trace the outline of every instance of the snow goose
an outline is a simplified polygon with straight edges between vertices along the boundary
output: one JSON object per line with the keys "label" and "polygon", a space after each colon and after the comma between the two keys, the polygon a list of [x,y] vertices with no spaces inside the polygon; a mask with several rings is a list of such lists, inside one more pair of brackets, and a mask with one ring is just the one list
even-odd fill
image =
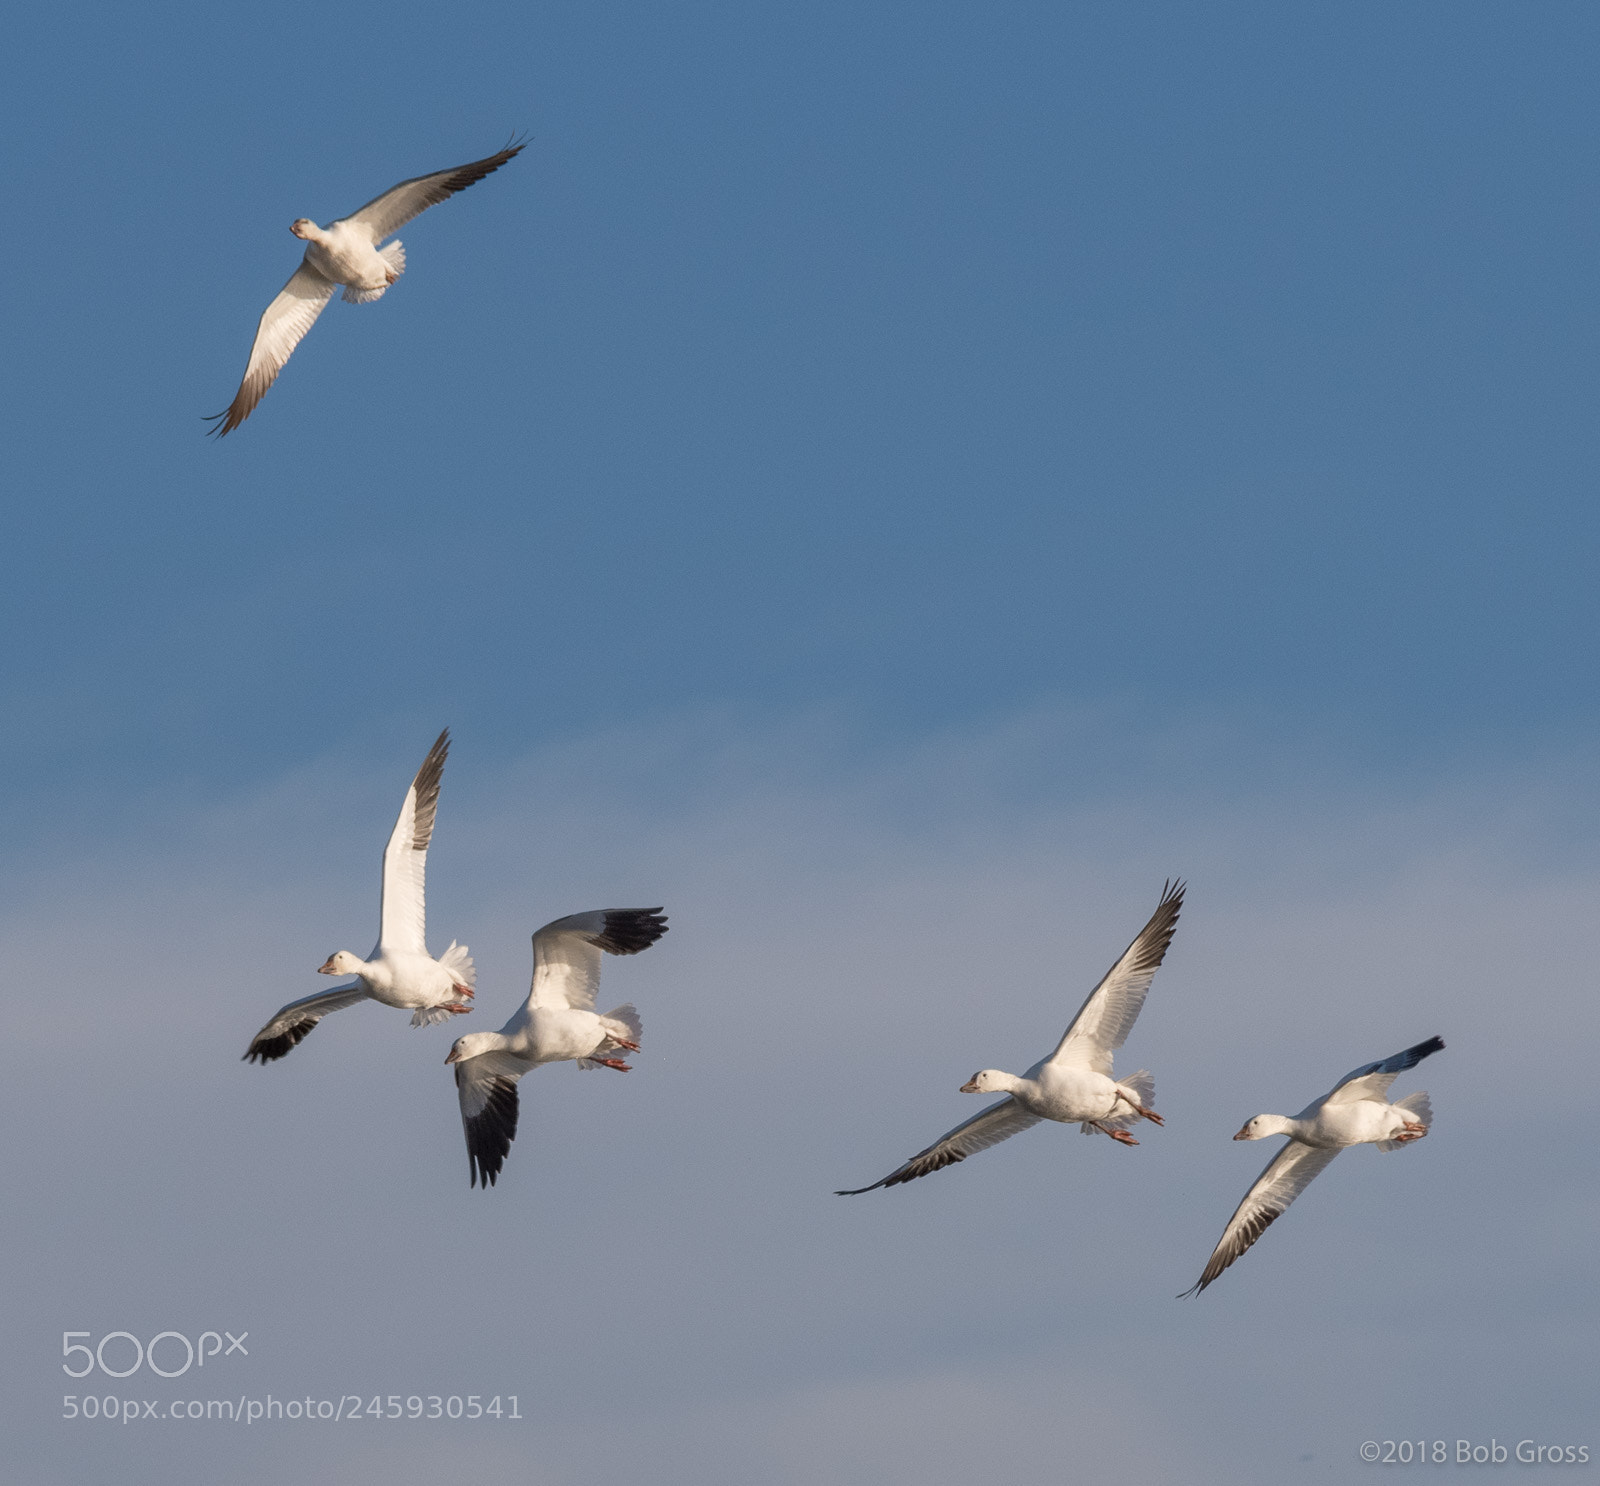
{"label": "snow goose", "polygon": [[1153,1078],[1142,1070],[1119,1082],[1112,1075],[1112,1053],[1124,1044],[1172,938],[1183,901],[1184,883],[1167,883],[1156,911],[1123,955],[1091,993],[1052,1054],[1019,1077],[994,1069],[983,1069],[961,1088],[961,1092],[1005,1092],[1005,1096],[869,1187],[840,1191],[835,1195],[854,1195],[907,1182],[959,1161],[1045,1119],[1080,1124],[1083,1134],[1099,1131],[1126,1145],[1139,1144],[1127,1131],[1141,1119],[1165,1123],[1148,1105],[1153,1097]]}
{"label": "snow goose", "polygon": [[318,970],[329,975],[356,974],[358,980],[287,1004],[256,1034],[243,1058],[264,1064],[287,1055],[327,1014],[366,999],[413,1011],[412,1024],[421,1027],[470,1010],[476,973],[466,947],[453,941],[438,961],[429,956],[425,941],[425,867],[449,742],[448,728],[440,734],[412,782],[383,856],[379,943],[366,961],[344,949],[335,953]]}
{"label": "snow goose", "polygon": [[445,1061],[453,1063],[473,1185],[494,1186],[517,1130],[519,1078],[542,1064],[572,1060],[583,1070],[599,1066],[627,1072],[631,1066],[611,1053],[638,1050],[643,1028],[635,1007],[628,1003],[602,1015],[593,1010],[601,972],[601,952],[629,956],[647,949],[667,932],[666,920],[658,908],[600,910],[570,915],[547,924],[532,937],[534,968],[529,997],[500,1031],[463,1035],[453,1046]]}
{"label": "snow goose", "polygon": [[490,157],[401,182],[350,215],[322,227],[305,217],[290,225],[290,232],[308,243],[301,265],[262,315],[239,391],[226,411],[209,417],[215,434],[222,437],[244,423],[340,285],[346,302],[359,304],[378,300],[405,270],[405,254],[401,242],[380,243],[426,209],[484,178],[516,156],[526,146],[514,142]]}
{"label": "snow goose", "polygon": [[1199,1294],[1245,1252],[1343,1148],[1369,1142],[1387,1153],[1426,1136],[1433,1118],[1427,1092],[1414,1093],[1392,1104],[1386,1094],[1397,1075],[1444,1048],[1442,1038],[1435,1036],[1392,1056],[1353,1070],[1328,1093],[1292,1118],[1269,1114],[1255,1115],[1232,1139],[1254,1140],[1282,1134],[1290,1137],[1254,1183],[1228,1223],[1199,1280],[1179,1298]]}

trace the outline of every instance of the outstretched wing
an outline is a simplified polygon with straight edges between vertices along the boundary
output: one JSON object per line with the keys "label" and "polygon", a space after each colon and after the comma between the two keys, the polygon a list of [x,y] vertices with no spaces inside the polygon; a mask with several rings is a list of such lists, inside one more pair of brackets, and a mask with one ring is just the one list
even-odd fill
{"label": "outstretched wing", "polygon": [[209,417],[212,433],[222,437],[243,423],[268,390],[302,338],[306,335],[331,297],[337,285],[304,262],[261,316],[243,379],[233,402],[224,412]]}
{"label": "outstretched wing", "polygon": [[1386,1101],[1389,1088],[1400,1072],[1410,1069],[1445,1046],[1442,1038],[1435,1036],[1397,1054],[1354,1070],[1339,1081],[1326,1099],[1318,1103],[1337,1104],[1370,1099]]}
{"label": "outstretched wing", "polygon": [[370,995],[361,981],[340,986],[288,1003],[255,1035],[242,1060],[265,1064],[284,1056],[304,1039],[323,1017],[332,1012],[353,1005]]}
{"label": "outstretched wing", "polygon": [[1040,1118],[1008,1095],[950,1131],[934,1144],[910,1159],[883,1179],[865,1188],[838,1191],[835,1195],[858,1195],[875,1189],[904,1183],[963,1160],[968,1156],[991,1146],[1039,1122]]}
{"label": "outstretched wing", "polygon": [[381,948],[426,955],[425,930],[425,884],[426,856],[435,819],[443,769],[449,750],[449,728],[440,733],[410,786],[383,858],[379,944]]}
{"label": "outstretched wing", "polygon": [[364,224],[370,228],[375,245],[425,210],[482,179],[512,159],[525,147],[524,143],[514,142],[490,157],[401,182],[349,215],[345,220]]}
{"label": "outstretched wing", "polygon": [[1271,1160],[1246,1195],[1228,1223],[1199,1280],[1179,1298],[1200,1293],[1251,1246],[1339,1152],[1339,1148],[1318,1148],[1291,1139]]}
{"label": "outstretched wing", "polygon": [[593,1009],[601,972],[601,952],[628,956],[645,950],[667,932],[667,924],[660,907],[653,908],[600,910],[572,915],[549,923],[533,935],[534,968],[528,1004],[532,1008]]}
{"label": "outstretched wing", "polygon": [[1181,881],[1166,883],[1158,907],[1134,941],[1088,997],[1048,1062],[1077,1065],[1110,1077],[1113,1052],[1122,1046],[1139,1013],[1154,976],[1169,946],[1183,902],[1185,883]]}
{"label": "outstretched wing", "polygon": [[472,1187],[481,1183],[485,1190],[495,1184],[516,1135],[519,1111],[517,1082],[525,1068],[512,1059],[496,1053],[486,1053],[456,1064],[455,1073],[462,1121],[469,1155]]}

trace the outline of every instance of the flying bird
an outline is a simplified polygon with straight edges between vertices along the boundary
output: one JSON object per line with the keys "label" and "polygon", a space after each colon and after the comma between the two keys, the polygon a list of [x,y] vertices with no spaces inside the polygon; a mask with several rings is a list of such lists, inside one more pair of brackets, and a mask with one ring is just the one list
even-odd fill
{"label": "flying bird", "polygon": [[1228,1223],[1199,1280],[1179,1298],[1200,1294],[1248,1249],[1343,1148],[1369,1142],[1388,1153],[1426,1136],[1433,1120],[1428,1094],[1420,1091],[1390,1104],[1386,1095],[1396,1076],[1446,1046],[1438,1035],[1385,1059],[1365,1065],[1347,1074],[1329,1093],[1292,1118],[1264,1113],[1250,1119],[1233,1140],[1254,1140],[1282,1134],[1290,1137],[1254,1183]]}
{"label": "flying bird", "polygon": [[214,435],[224,436],[243,423],[270,387],[302,338],[306,335],[339,286],[346,302],[360,304],[378,300],[405,270],[405,254],[401,241],[383,241],[421,212],[482,179],[515,157],[526,146],[514,141],[491,157],[401,182],[349,215],[322,227],[306,217],[295,220],[288,230],[308,244],[301,265],[261,316],[240,388],[226,411],[209,417]]}
{"label": "flying bird", "polygon": [[601,1066],[625,1072],[631,1067],[614,1053],[638,1051],[643,1028],[635,1007],[628,1003],[602,1015],[593,1010],[602,968],[602,952],[629,956],[647,949],[667,932],[666,919],[659,908],[593,910],[549,922],[532,937],[534,968],[529,997],[500,1031],[464,1035],[455,1042],[445,1062],[453,1064],[471,1171],[471,1185],[494,1186],[516,1133],[518,1118],[518,1080],[541,1064],[572,1060],[583,1070]]}
{"label": "flying bird", "polygon": [[476,972],[466,946],[453,942],[437,960],[428,955],[425,939],[425,867],[449,743],[448,728],[439,735],[412,782],[383,856],[379,943],[366,961],[343,949],[331,955],[318,971],[326,975],[356,974],[357,980],[285,1005],[254,1037],[243,1059],[264,1064],[285,1056],[328,1014],[369,998],[400,1009],[413,1009],[412,1025],[421,1026],[471,1011]]}
{"label": "flying bird", "polygon": [[1112,1075],[1112,1053],[1123,1045],[1171,941],[1183,901],[1184,883],[1167,883],[1157,909],[1131,945],[1091,993],[1052,1054],[1019,1077],[992,1068],[979,1071],[960,1092],[1002,1092],[1006,1095],[871,1186],[841,1191],[835,1195],[854,1195],[907,1182],[967,1158],[1045,1119],[1080,1124],[1083,1134],[1099,1131],[1126,1145],[1139,1144],[1127,1131],[1141,1119],[1165,1123],[1149,1106],[1153,1096],[1153,1079],[1144,1069],[1118,1082]]}

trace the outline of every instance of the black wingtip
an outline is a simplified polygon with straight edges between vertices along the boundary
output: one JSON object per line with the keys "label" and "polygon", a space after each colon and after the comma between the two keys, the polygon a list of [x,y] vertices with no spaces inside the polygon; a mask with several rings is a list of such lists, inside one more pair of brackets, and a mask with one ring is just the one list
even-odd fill
{"label": "black wingtip", "polygon": [[442,781],[442,775],[450,747],[449,730],[447,726],[435,741],[413,779],[412,787],[416,795],[412,850],[425,853],[430,843]]}
{"label": "black wingtip", "polygon": [[450,731],[447,725],[441,732],[431,746],[419,771],[419,776],[431,768],[442,768],[443,762],[447,758],[450,746]]}
{"label": "black wingtip", "polygon": [[1403,1051],[1399,1056],[1401,1063],[1400,1072],[1413,1067],[1425,1058],[1444,1049],[1445,1045],[1442,1037],[1436,1035]]}
{"label": "black wingtip", "polygon": [[527,139],[513,136],[501,150],[490,156],[455,168],[440,184],[442,190],[448,195],[457,193],[480,181],[506,164],[526,147]]}
{"label": "black wingtip", "polygon": [[603,931],[592,941],[606,952],[617,955],[630,955],[640,953],[658,941],[669,929],[662,907],[651,908],[607,910],[605,917]]}
{"label": "black wingtip", "polygon": [[1162,896],[1151,916],[1130,945],[1127,953],[1138,950],[1129,967],[1136,971],[1153,970],[1161,965],[1172,940],[1182,908],[1186,884],[1183,879],[1167,879],[1164,884]]}
{"label": "black wingtip", "polygon": [[278,1035],[268,1038],[258,1037],[253,1040],[241,1061],[258,1062],[263,1066],[285,1056],[306,1037],[317,1024],[318,1018],[309,1018],[291,1025]]}
{"label": "black wingtip", "polygon": [[430,792],[436,798],[445,762],[448,757],[450,746],[450,732],[447,726],[436,739],[414,777],[413,784],[420,796]]}
{"label": "black wingtip", "polygon": [[839,1190],[833,1195],[860,1195],[876,1190],[905,1184],[920,1177],[956,1164],[965,1159],[965,1154],[948,1152],[937,1160],[929,1162],[922,1170],[909,1170],[921,1157],[915,1157],[903,1167],[865,1188]]}
{"label": "black wingtip", "polygon": [[[491,1088],[484,1108],[472,1119],[464,1121],[471,1173],[470,1186],[482,1185],[485,1191],[495,1185],[515,1138],[520,1113],[515,1079],[497,1078]],[[457,1065],[459,1081],[461,1065]]]}

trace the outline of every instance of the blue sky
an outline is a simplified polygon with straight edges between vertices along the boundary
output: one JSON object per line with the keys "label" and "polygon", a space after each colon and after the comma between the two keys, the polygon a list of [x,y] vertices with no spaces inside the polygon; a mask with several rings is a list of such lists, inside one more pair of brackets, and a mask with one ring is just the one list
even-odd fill
{"label": "blue sky", "polygon": [[[1592,726],[1593,342],[1590,49],[1597,22],[1584,8],[1453,7],[1449,18],[1382,7],[807,6],[581,6],[409,12],[389,6],[219,17],[198,10],[38,12],[21,22],[5,106],[14,185],[33,227],[5,244],[14,355],[3,374],[15,488],[6,691],[25,717],[17,761],[75,790],[169,775],[219,789],[340,748],[361,755],[446,714],[496,756],[647,715],[715,705],[772,716],[819,703],[847,708],[870,737],[900,738],[1046,701],[1247,708],[1372,743],[1375,764]],[[256,316],[298,259],[288,219],[345,212],[392,178],[486,152],[519,128],[534,138],[514,167],[409,229],[406,293],[325,316],[247,431],[216,448],[193,436],[235,388]]]}
{"label": "blue sky", "polygon": [[[349,1344],[464,1356],[454,1281],[385,1257],[362,1290],[321,1281],[278,1322],[240,1274],[300,1285],[273,1224],[309,1243],[406,1219],[447,1244],[465,1198],[437,1036],[330,1025],[281,1068],[240,1070],[235,1048],[338,942],[362,951],[376,853],[404,782],[442,724],[456,733],[431,884],[435,935],[472,937],[496,1025],[523,983],[527,933],[548,917],[609,901],[667,901],[674,935],[617,977],[670,1048],[649,1096],[550,1077],[540,1107],[578,1098],[632,1164],[598,1203],[608,1239],[571,1205],[537,1207],[539,1243],[637,1265],[657,1222],[685,1254],[694,1210],[741,1245],[694,1261],[759,1295],[771,1233],[742,1227],[762,1141],[810,1159],[797,1193],[866,1179],[955,1121],[969,1064],[1028,1053],[1140,924],[1169,872],[1196,883],[1174,955],[1145,1016],[1160,1088],[1203,1046],[1242,1084],[1196,1085],[1189,1118],[1145,1145],[1144,1221],[1183,1238],[1084,1333],[1160,1352],[1164,1396],[1193,1392],[1207,1355],[1276,1373],[1221,1316],[1271,1316],[1270,1251],[1340,1254],[1335,1198],[1281,1223],[1181,1338],[1144,1297],[1187,1285],[1243,1185],[1217,1130],[1437,1030],[1464,1071],[1458,1026],[1505,1038],[1570,1132],[1600,1118],[1575,1049],[1594,1030],[1579,923],[1600,883],[1596,639],[1596,15],[1590,6],[981,5],[303,5],[37,8],[11,23],[0,100],[15,225],[0,244],[9,355],[0,370],[7,481],[3,754],[17,795],[7,842],[14,1122],[54,1106],[35,1049],[75,1027],[74,1165],[14,1153],[15,1245],[49,1265],[14,1372],[36,1457],[84,1478],[48,1408],[55,1331],[184,1310],[184,1274],[273,1336],[284,1387]],[[1157,1434],[1147,1479],[1280,1481],[1285,1460],[1342,1480],[1372,1400],[1333,1381],[1322,1426],[1245,1465],[1237,1398],[1170,1419],[1061,1342],[1039,1363],[993,1338],[1028,1312],[995,1273],[1037,1277],[1096,1230],[1017,1242],[978,1221],[943,1230],[962,1278],[947,1300],[898,1289],[882,1256],[912,1245],[906,1276],[941,1273],[926,1225],[980,1188],[1003,1207],[1074,1162],[1112,1185],[1130,1169],[1053,1131],[859,1213],[773,1208],[815,1247],[785,1264],[839,1290],[793,1351],[758,1304],[724,1317],[692,1281],[650,1271],[631,1343],[651,1359],[682,1340],[691,1404],[587,1334],[578,1373],[634,1410],[652,1460],[703,1460],[707,1437],[744,1440],[729,1480],[897,1479],[858,1418],[945,1420],[998,1356],[1019,1373],[916,1470],[1011,1443],[1048,1454],[1055,1384],[1107,1419],[1106,1460]],[[299,260],[289,221],[340,216],[397,179],[484,155],[521,130],[532,140],[513,164],[405,229],[409,271],[378,306],[331,306],[248,424],[218,444],[199,421],[233,397],[257,316]],[[1330,1175],[1378,1226],[1448,1211],[1453,1257],[1421,1299],[1403,1247],[1354,1284],[1384,1325],[1456,1341],[1422,1357],[1441,1409],[1490,1385],[1461,1336],[1568,1355],[1521,1291],[1475,1322],[1457,1313],[1475,1257],[1524,1233],[1511,1207],[1479,1231],[1449,1201],[1482,1170],[1441,1139],[1402,1158],[1433,1206],[1398,1208],[1406,1183],[1357,1152]],[[518,1187],[471,1205],[474,1244],[514,1245],[540,1182],[583,1188],[576,1113],[516,1149]],[[352,1189],[336,1148],[299,1173],[260,1139],[335,1102],[364,1158],[428,1111]],[[217,1158],[199,1167],[96,1144],[128,1112],[169,1135],[196,1122],[172,1088],[194,1089]],[[107,1260],[70,1242],[108,1181],[130,1213],[126,1252],[80,1308],[74,1279]],[[544,1418],[545,1448],[478,1442],[551,1483],[596,1479],[578,1440]],[[796,967],[865,955],[870,1049],[836,1035],[846,998]],[[754,1146],[670,1141],[729,1080],[745,1099]],[[1236,1017],[1250,1078],[1224,1028],[1158,1022],[1165,979]],[[411,1468],[374,1445],[295,1458],[307,1480]],[[550,1357],[508,1326],[486,1353],[562,1398]],[[1497,1032],[1495,1006],[1555,936],[1569,959],[1521,993],[1531,1018]],[[1529,1159],[1470,1098],[1460,1071],[1450,1112],[1509,1164]],[[1296,1324],[1361,1327],[1332,1280]],[[1313,935],[1318,964],[1262,956],[1286,923]],[[298,1216],[262,1200],[232,1163],[267,1163]],[[1060,925],[1019,944],[1000,888]],[[172,1227],[223,1191],[251,1223]],[[1503,1428],[1578,1424],[1529,1392]],[[1553,1284],[1593,1285],[1587,1259],[1541,1254]],[[861,1306],[907,1347],[862,1346]],[[717,1016],[748,1003],[760,1046]],[[762,1107],[750,1057],[785,1095]]]}

